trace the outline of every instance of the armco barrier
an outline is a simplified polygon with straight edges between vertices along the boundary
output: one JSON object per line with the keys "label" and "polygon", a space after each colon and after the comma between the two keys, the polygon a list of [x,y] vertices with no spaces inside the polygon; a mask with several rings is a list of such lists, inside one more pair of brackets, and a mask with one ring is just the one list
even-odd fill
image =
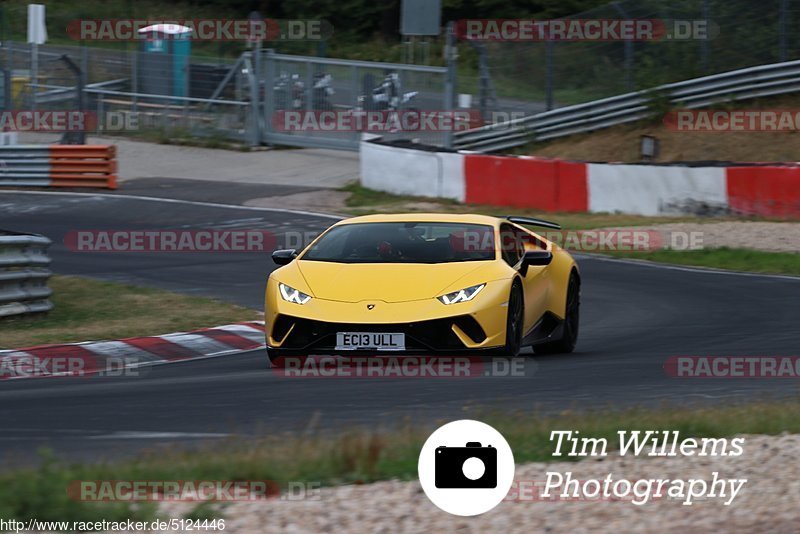
{"label": "armco barrier", "polygon": [[797,92],[800,87],[800,60],[756,66],[668,84],[654,88],[559,108],[503,123],[499,123],[455,133],[455,147],[485,152],[502,150],[523,145],[535,140],[541,141],[568,136],[637,121],[652,116],[652,111],[648,105],[656,94],[664,97],[674,106],[694,109],[721,103]]}
{"label": "armco barrier", "polygon": [[0,185],[7,186],[78,187],[91,187],[116,189],[117,185],[116,147],[112,145],[18,145],[14,146],[0,146]]}
{"label": "armco barrier", "polygon": [[361,142],[361,173],[363,186],[399,194],[449,198],[470,203],[566,212],[604,212],[649,215],[673,215],[689,213],[717,214],[730,213],[800,219],[800,165],[700,166],[672,165],[639,165],[572,162],[532,157],[497,156],[466,152],[436,151],[429,148],[417,149],[407,144],[399,146],[374,140],[366,140]]}
{"label": "armco barrier", "polygon": [[43,236],[0,231],[0,318],[13,315],[50,311],[54,305],[47,299],[53,292],[46,285],[47,279],[52,275],[48,267],[51,261],[45,252],[51,241]]}

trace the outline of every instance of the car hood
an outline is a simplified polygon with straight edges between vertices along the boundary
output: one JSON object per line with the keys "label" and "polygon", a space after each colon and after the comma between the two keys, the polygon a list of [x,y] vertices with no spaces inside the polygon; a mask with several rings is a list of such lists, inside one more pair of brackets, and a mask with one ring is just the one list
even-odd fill
{"label": "car hood", "polygon": [[460,279],[479,269],[489,262],[459,262],[436,264],[351,264],[298,260],[297,266],[314,297],[329,300],[348,302],[360,302],[366,300],[379,300],[385,302],[400,302],[433,298],[439,295]]}

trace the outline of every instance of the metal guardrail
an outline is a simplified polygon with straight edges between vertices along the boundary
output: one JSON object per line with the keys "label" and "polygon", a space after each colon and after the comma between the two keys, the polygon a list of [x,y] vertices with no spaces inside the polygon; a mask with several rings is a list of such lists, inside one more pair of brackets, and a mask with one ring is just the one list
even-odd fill
{"label": "metal guardrail", "polygon": [[0,231],[0,318],[21,314],[45,312],[52,309],[53,305],[48,299],[53,291],[46,285],[52,273],[48,268],[52,260],[45,253],[51,242],[49,238],[39,235]]}
{"label": "metal guardrail", "polygon": [[181,128],[198,137],[217,135],[252,145],[258,145],[257,114],[253,112],[253,103],[248,100],[233,100],[218,98],[181,97],[137,92],[87,88],[85,92],[94,98],[100,131],[105,131],[104,121],[108,112],[115,111],[136,118],[136,129],[153,128],[167,130]]}
{"label": "metal guardrail", "polygon": [[654,115],[653,101],[660,98],[668,99],[670,105],[686,108],[698,108],[718,103],[783,94],[800,90],[800,60],[747,68],[660,86],[650,90],[628,93],[587,103],[564,107],[514,120],[455,133],[455,148],[485,152],[497,151],[523,145],[529,142],[547,140],[600,129],[645,119]]}
{"label": "metal guardrail", "polygon": [[[27,86],[34,90],[39,90],[44,89],[44,91],[38,92],[36,96],[36,101],[38,105],[47,106],[51,106],[55,104],[73,103],[78,97],[78,86],[66,86],[50,84],[35,84],[31,83]],[[89,92],[93,90],[121,90],[129,85],[130,81],[126,78],[122,78],[86,85],[84,91]]]}
{"label": "metal guardrail", "polygon": [[24,186],[45,187],[50,185],[50,145],[13,145],[0,147],[0,186]]}

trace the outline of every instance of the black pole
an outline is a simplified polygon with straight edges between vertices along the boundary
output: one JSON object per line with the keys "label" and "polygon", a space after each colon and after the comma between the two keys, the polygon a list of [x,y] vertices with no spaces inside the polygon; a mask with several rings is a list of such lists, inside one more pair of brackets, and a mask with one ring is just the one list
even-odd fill
{"label": "black pole", "polygon": [[779,52],[778,56],[781,63],[787,61],[787,19],[788,13],[787,4],[787,0],[780,0],[779,27]]}
{"label": "black pole", "polygon": [[[73,73],[76,77],[77,81],[77,104],[78,110],[82,113],[86,111],[85,106],[84,76],[83,72],[73,60],[68,55],[62,55],[60,58]],[[86,138],[86,129],[76,132],[66,132],[62,137],[62,143],[67,144],[85,144]],[[97,121],[102,120],[98,116]]]}
{"label": "black pole", "polygon": [[553,92],[554,88],[553,84],[554,52],[554,41],[548,39],[545,43],[545,86],[546,110],[548,111],[553,109],[554,103]]}

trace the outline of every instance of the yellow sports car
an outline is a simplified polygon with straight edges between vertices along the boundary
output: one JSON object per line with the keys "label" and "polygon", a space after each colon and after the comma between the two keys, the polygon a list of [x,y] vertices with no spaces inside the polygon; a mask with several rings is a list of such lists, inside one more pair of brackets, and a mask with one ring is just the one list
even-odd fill
{"label": "yellow sports car", "polygon": [[397,214],[354,217],[334,224],[302,251],[280,250],[273,252],[273,260],[282,267],[271,273],[266,286],[265,327],[267,350],[271,360],[286,355],[357,354],[391,351],[421,354],[476,351],[515,357],[523,346],[532,346],[536,353],[572,352],[578,336],[580,296],[580,274],[572,255],[522,225],[560,229],[559,225],[538,219],[458,214]]}

